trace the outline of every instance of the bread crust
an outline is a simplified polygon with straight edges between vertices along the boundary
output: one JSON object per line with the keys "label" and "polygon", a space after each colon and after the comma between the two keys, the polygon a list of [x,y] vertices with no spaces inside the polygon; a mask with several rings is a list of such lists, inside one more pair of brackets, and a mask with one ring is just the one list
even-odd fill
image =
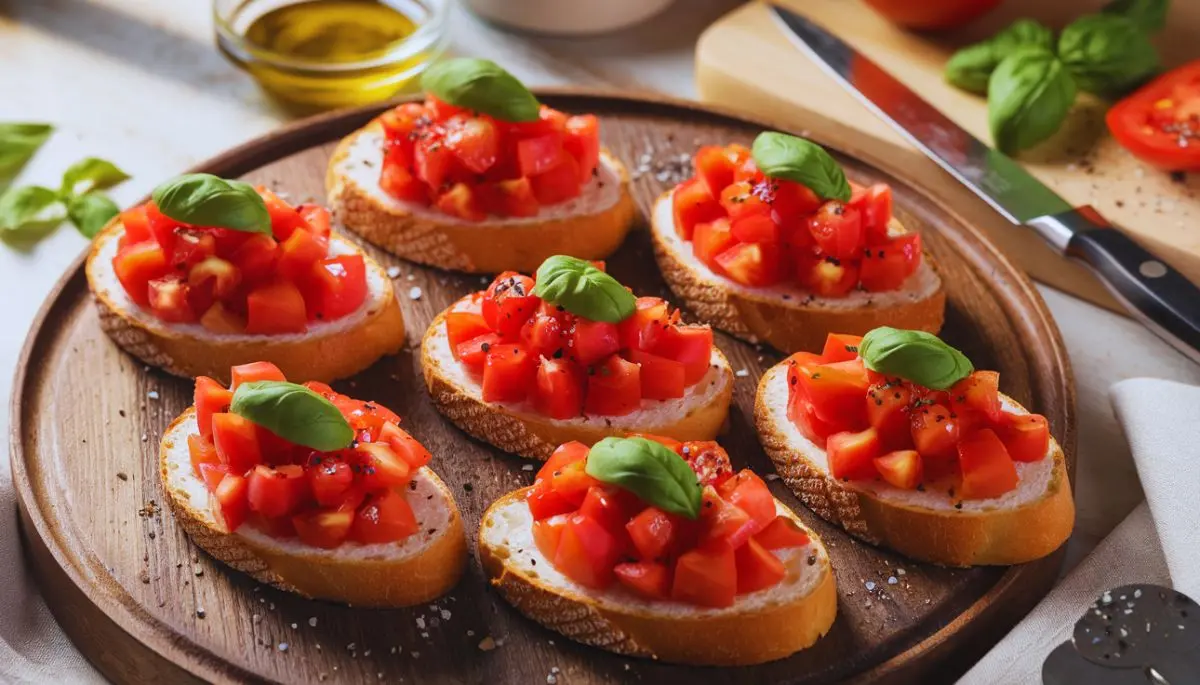
{"label": "bread crust", "polygon": [[637,212],[629,187],[629,175],[622,163],[604,149],[601,153],[602,161],[617,171],[620,181],[619,198],[614,204],[594,213],[529,221],[509,221],[493,218],[480,222],[439,221],[433,216],[414,215],[402,209],[382,205],[375,193],[383,192],[377,188],[369,190],[339,171],[357,137],[368,131],[381,129],[377,119],[345,138],[336,147],[327,171],[326,184],[329,205],[342,224],[374,245],[404,259],[441,268],[474,273],[496,273],[509,270],[532,274],[550,255],[565,254],[591,260],[604,259],[617,249],[634,223]]}
{"label": "bread crust", "polygon": [[951,567],[1018,564],[1048,556],[1069,538],[1074,522],[1074,506],[1063,450],[1051,436],[1053,471],[1047,491],[1039,500],[1013,508],[998,508],[980,512],[931,509],[887,501],[838,480],[814,464],[800,448],[789,440],[765,402],[765,388],[775,373],[786,373],[784,364],[778,364],[761,377],[755,404],[755,422],[759,439],[781,477],[805,505],[827,521],[842,526],[848,533],[866,542],[892,549],[913,559]]}
{"label": "bread crust", "polygon": [[[757,664],[783,658],[810,646],[830,630],[837,612],[836,583],[826,554],[810,569],[823,575],[818,585],[809,593],[784,603],[769,604],[759,609],[717,616],[668,614],[641,607],[616,608],[598,603],[594,598],[554,586],[507,563],[507,550],[488,544],[483,533],[487,526],[494,525],[493,512],[517,499],[523,498],[529,487],[506,494],[490,506],[482,520],[479,541],[480,562],[496,590],[521,613],[540,624],[578,642],[628,656],[646,657],[678,664],[731,666]],[[820,540],[809,530],[812,540]]]}
{"label": "bread crust", "polygon": [[[540,417],[516,414],[505,408],[484,402],[478,393],[457,383],[444,372],[441,361],[432,356],[432,341],[444,327],[447,309],[438,315],[427,330],[422,342],[421,365],[427,388],[436,408],[463,431],[504,451],[523,457],[544,461],[560,445],[574,440],[591,445],[608,436],[622,436],[632,431],[617,428],[575,424],[563,425]],[[726,362],[724,372],[727,376],[723,388],[700,407],[667,423],[637,429],[685,441],[713,440],[723,427],[732,398],[733,378]]]}
{"label": "bread crust", "polygon": [[225,530],[205,513],[209,503],[192,503],[184,489],[174,485],[168,466],[169,441],[182,437],[176,434],[178,426],[192,417],[195,409],[190,407],[167,428],[160,450],[160,474],[168,502],[177,522],[197,546],[216,559],[262,583],[307,597],[330,600],[361,606],[399,607],[427,602],[449,591],[460,579],[466,563],[466,540],[460,513],[448,488],[428,467],[422,467],[425,476],[431,480],[449,507],[451,514],[448,526],[434,535],[422,553],[399,559],[340,559],[323,555],[301,556]]}
{"label": "bread crust", "polygon": [[308,335],[279,337],[258,336],[224,339],[214,335],[199,337],[143,312],[118,304],[105,287],[99,287],[97,275],[101,269],[111,269],[112,265],[98,256],[105,241],[118,239],[124,228],[114,220],[94,240],[85,267],[90,289],[97,308],[101,328],[122,348],[145,363],[180,377],[208,376],[228,382],[230,367],[256,361],[271,361],[288,377],[328,382],[353,375],[367,368],[386,355],[397,353],[406,343],[405,325],[399,303],[383,268],[363,252],[366,269],[388,285],[384,298],[354,327]]}
{"label": "bread crust", "polygon": [[[663,240],[662,231],[674,231],[673,226],[663,226],[657,219],[659,212],[652,213],[652,234],[655,258],[664,279],[676,297],[703,321],[734,336],[752,343],[764,342],[783,352],[814,351],[821,349],[829,332],[862,335],[882,325],[937,333],[942,328],[946,297],[941,285],[927,297],[884,306],[875,305],[852,308],[828,307],[818,297],[807,303],[801,299],[788,300],[736,290],[697,271],[694,266],[681,260]],[[656,199],[656,207],[663,202],[671,203],[671,190]],[[921,257],[936,273],[937,265],[927,252]]]}

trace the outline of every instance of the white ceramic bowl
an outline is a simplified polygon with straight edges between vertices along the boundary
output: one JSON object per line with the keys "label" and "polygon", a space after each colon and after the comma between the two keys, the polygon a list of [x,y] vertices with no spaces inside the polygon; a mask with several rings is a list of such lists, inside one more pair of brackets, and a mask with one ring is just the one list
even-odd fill
{"label": "white ceramic bowl", "polygon": [[465,4],[475,12],[486,19],[523,30],[545,34],[576,35],[598,34],[630,26],[649,18],[666,8],[673,0],[464,0]]}

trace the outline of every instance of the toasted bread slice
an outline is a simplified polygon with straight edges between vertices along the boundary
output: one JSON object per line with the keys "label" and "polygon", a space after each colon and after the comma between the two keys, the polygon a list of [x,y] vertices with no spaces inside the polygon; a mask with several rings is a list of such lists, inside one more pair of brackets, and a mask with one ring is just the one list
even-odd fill
{"label": "toasted bread slice", "polygon": [[193,471],[186,436],[198,432],[194,409],[189,408],[169,426],[160,445],[160,469],[162,482],[177,522],[196,544],[213,557],[263,583],[308,597],[331,600],[355,605],[397,607],[422,603],[444,594],[459,581],[466,563],[466,541],[460,513],[448,488],[429,467],[420,468],[405,494],[419,524],[419,532],[399,543],[365,545],[347,542],[334,549],[313,548],[293,539],[277,539],[246,524],[231,534],[212,512],[209,491]]}
{"label": "toasted bread slice", "polygon": [[[836,584],[826,550],[818,537],[809,529],[810,545],[775,552],[787,567],[787,577],[774,587],[737,597],[734,606],[715,610],[681,603],[647,601],[617,586],[601,591],[585,588],[565,577],[540,552],[532,537],[532,518],[525,500],[526,488],[509,493],[491,505],[482,518],[479,539],[481,565],[503,597],[527,617],[578,642],[630,656],[647,657],[673,663],[701,665],[750,665],[783,658],[807,647],[829,631],[837,612]],[[794,513],[777,500],[777,511],[801,523]]]}
{"label": "toasted bread slice", "polygon": [[[931,487],[920,490],[904,490],[879,481],[839,481],[831,476],[825,451],[805,437],[787,417],[788,392],[786,363],[768,369],[760,381],[755,404],[755,421],[760,440],[785,483],[819,516],[846,529],[851,535],[870,543],[891,548],[909,557],[946,566],[1005,565],[1021,563],[1049,555],[1064,543],[1074,527],[1074,505],[1063,451],[1052,437],[1046,456],[1041,461],[1015,464],[1019,479],[1017,488],[998,498],[975,500],[955,498],[951,490]],[[1027,411],[1008,396],[1002,396],[1004,411],[1025,415]]]}
{"label": "toasted bread slice", "polygon": [[[784,352],[820,350],[830,332],[860,335],[884,325],[937,333],[944,320],[945,296],[936,265],[928,253],[924,254],[919,268],[899,290],[879,293],[855,291],[839,298],[817,297],[792,285],[783,284],[762,288],[742,286],[716,273],[694,256],[690,243],[684,241],[675,231],[671,190],[656,199],[651,218],[652,235],[656,260],[665,280],[677,298],[703,321],[752,343],[764,342]],[[901,223],[893,219],[888,231],[894,235],[906,232]]]}
{"label": "toasted bread slice", "polygon": [[[359,310],[334,321],[310,323],[307,332],[277,335],[227,334],[213,332],[196,323],[171,323],[162,321],[131,300],[117,278],[112,262],[125,229],[114,221],[96,237],[86,263],[86,275],[98,309],[101,327],[118,345],[142,361],[175,375],[190,378],[205,375],[228,382],[230,367],[256,361],[271,361],[288,376],[326,382],[356,374],[376,362],[380,357],[398,352],[407,342],[402,314],[392,283],[381,266],[364,253],[367,274],[368,296]],[[363,253],[359,247],[336,233],[331,237],[330,248],[332,254]]]}
{"label": "toasted bread slice", "polygon": [[437,409],[466,432],[507,452],[532,459],[545,460],[560,445],[574,440],[591,445],[608,436],[622,436],[632,433],[647,433],[671,437],[681,441],[714,439],[723,426],[732,397],[733,377],[729,363],[717,347],[713,346],[711,366],[706,376],[685,390],[685,397],[674,400],[642,400],[641,408],[628,415],[608,417],[587,415],[572,419],[558,420],[538,414],[526,403],[488,403],[483,400],[481,385],[453,355],[446,332],[445,315],[443,311],[429,327],[422,342],[421,363],[427,387]]}
{"label": "toasted bread slice", "polygon": [[392,198],[379,187],[378,180],[383,161],[384,133],[381,125],[376,120],[342,140],[332,156],[325,180],[330,207],[344,225],[378,247],[405,259],[432,266],[474,273],[496,273],[509,270],[532,274],[550,255],[565,254],[588,260],[605,259],[620,245],[635,219],[636,208],[630,192],[628,172],[619,160],[603,149],[598,171],[576,199],[542,209],[536,216],[525,218],[492,217],[480,222],[458,219],[433,208]]}

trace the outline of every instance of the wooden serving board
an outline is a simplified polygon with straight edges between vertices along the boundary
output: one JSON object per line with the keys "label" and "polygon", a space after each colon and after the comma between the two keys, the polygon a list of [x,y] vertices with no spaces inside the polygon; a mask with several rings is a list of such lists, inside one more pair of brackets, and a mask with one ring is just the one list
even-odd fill
{"label": "wooden serving board", "polygon": [[[770,486],[822,536],[829,548],[839,584],[839,614],[831,632],[810,649],[776,663],[741,669],[696,669],[625,658],[573,643],[522,618],[490,589],[473,554],[465,578],[449,595],[417,608],[367,611],[273,591],[215,562],[194,547],[164,507],[156,455],[162,429],[190,403],[192,383],[144,366],[104,338],[78,261],[55,289],[29,335],[14,387],[12,462],[27,546],[46,600],[68,634],[105,675],[120,683],[206,681],[493,683],[711,682],[872,683],[951,681],[1047,592],[1060,566],[1061,554],[1022,567],[951,570],[916,563],[856,542],[811,514],[776,480]],[[1075,428],[1074,397],[1066,353],[1052,319],[1030,282],[979,233],[903,179],[841,154],[852,179],[892,183],[898,212],[907,225],[920,230],[941,265],[949,296],[946,336],[984,368],[1000,369],[1005,391],[1046,416],[1074,464]],[[430,319],[455,299],[482,286],[484,279],[413,266],[367,247],[383,264],[399,268],[395,283],[408,325],[409,349],[336,386],[341,390],[389,405],[435,456],[432,465],[452,487],[464,516],[472,548],[481,513],[493,499],[532,480],[528,463],[470,439],[436,413],[422,385],[416,349]],[[671,170],[700,143],[748,142],[765,125],[683,103],[561,91],[542,94],[546,103],[565,110],[597,112],[605,143],[635,171],[634,193],[643,212],[670,183]],[[285,190],[293,199],[322,198],[325,167],[336,140],[367,121],[377,110],[359,110],[313,119],[247,144],[199,167],[203,170]],[[718,342],[739,374],[725,444],[737,465],[773,473],[751,429],[753,397],[758,378],[780,355],[720,336]],[[647,232],[637,230],[609,263],[611,271],[640,294],[667,294],[653,264]]]}
{"label": "wooden serving board", "polygon": [[[791,44],[764,4],[756,2],[738,8],[715,23],[703,34],[696,48],[696,84],[702,100],[731,106],[808,130],[843,147],[853,147],[866,160],[887,160],[904,168],[906,177],[957,210],[966,221],[980,228],[1035,279],[1117,310],[1121,309],[1090,272],[1079,263],[1059,257],[1031,231],[1012,226],[904,140]],[[1031,172],[1074,205],[1091,204],[1151,250],[1200,283],[1200,173],[1180,179],[1137,162],[1107,134],[1103,120],[1106,103],[1083,94],[1060,134],[1019,157]],[[1059,30],[1078,15],[1097,10],[1106,0],[1006,0],[1000,7],[962,29],[934,34],[911,33],[891,24],[859,0],[779,0],[824,26],[878,63],[982,141],[989,142],[985,98],[956,90],[941,77],[945,61],[956,48],[987,37],[1021,17],[1034,17]],[[1200,2],[1173,1],[1168,26],[1156,39],[1165,65],[1172,66],[1200,57]]]}

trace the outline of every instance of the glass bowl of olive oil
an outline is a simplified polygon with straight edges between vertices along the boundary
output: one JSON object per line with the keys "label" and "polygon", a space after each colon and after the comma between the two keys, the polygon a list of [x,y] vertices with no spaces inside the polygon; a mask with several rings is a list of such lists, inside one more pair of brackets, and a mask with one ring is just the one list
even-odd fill
{"label": "glass bowl of olive oil", "polygon": [[416,84],[416,78],[445,49],[448,0],[213,0],[213,13],[218,47],[229,59],[252,75],[263,89],[293,111],[311,111],[361,105],[389,98]]}

